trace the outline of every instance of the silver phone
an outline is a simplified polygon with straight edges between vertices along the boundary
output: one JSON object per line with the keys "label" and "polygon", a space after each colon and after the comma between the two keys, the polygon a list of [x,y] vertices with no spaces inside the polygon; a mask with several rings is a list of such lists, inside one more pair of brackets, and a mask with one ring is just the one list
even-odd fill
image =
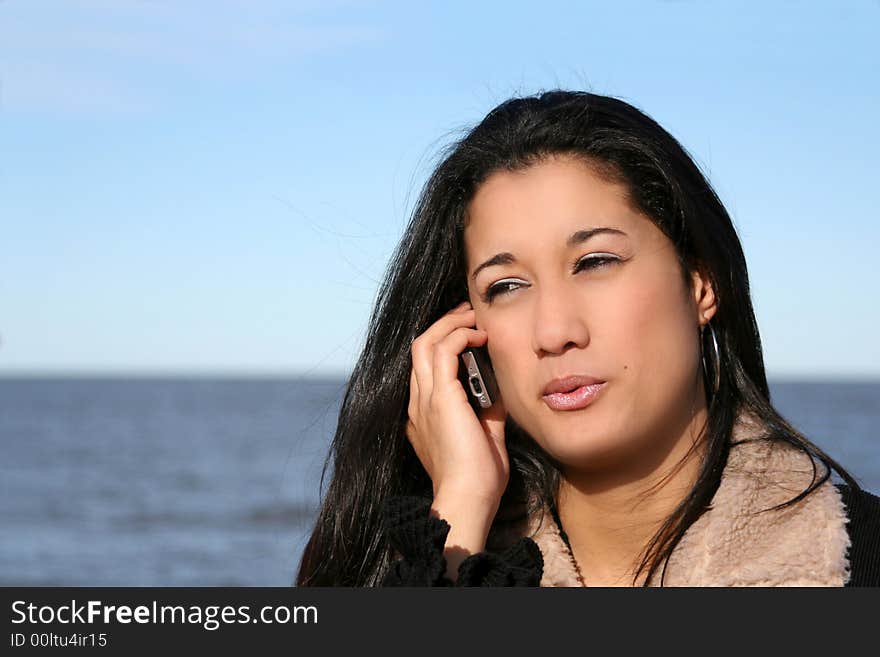
{"label": "silver phone", "polygon": [[468,395],[469,401],[476,412],[492,406],[498,397],[498,391],[497,384],[486,347],[468,347],[459,354],[459,378]]}

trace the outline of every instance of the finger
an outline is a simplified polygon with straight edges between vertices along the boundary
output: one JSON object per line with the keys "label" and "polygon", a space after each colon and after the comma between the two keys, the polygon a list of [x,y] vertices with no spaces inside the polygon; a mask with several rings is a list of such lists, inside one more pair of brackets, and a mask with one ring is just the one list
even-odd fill
{"label": "finger", "polygon": [[418,391],[418,404],[416,408],[421,408],[424,401],[431,393],[433,376],[431,371],[432,365],[430,346],[425,341],[423,333],[411,344],[412,371],[416,381],[415,387]]}
{"label": "finger", "polygon": [[407,438],[411,444],[415,447],[415,443],[416,431],[415,426],[412,419],[408,419],[405,428],[405,433]]}
{"label": "finger", "polygon": [[419,401],[420,393],[418,385],[418,380],[416,376],[415,369],[411,367],[410,374],[410,394],[408,406],[408,413],[410,418],[413,418],[417,415],[419,407]]}
{"label": "finger", "polygon": [[440,386],[447,386],[458,381],[459,354],[468,346],[477,347],[486,343],[488,335],[484,329],[460,328],[455,330],[445,338],[435,345],[433,362],[434,390],[438,390]]}
{"label": "finger", "polygon": [[438,342],[455,329],[462,326],[475,328],[475,310],[469,307],[458,310],[454,310],[447,313],[439,318],[428,327],[421,335],[422,341],[430,345],[436,344]]}
{"label": "finger", "polygon": [[465,309],[458,312],[454,311],[445,315],[432,324],[429,328],[415,339],[411,346],[412,360],[418,382],[421,403],[426,403],[430,398],[433,391],[433,346],[448,335],[452,331],[460,327],[472,327],[475,321],[473,309]]}

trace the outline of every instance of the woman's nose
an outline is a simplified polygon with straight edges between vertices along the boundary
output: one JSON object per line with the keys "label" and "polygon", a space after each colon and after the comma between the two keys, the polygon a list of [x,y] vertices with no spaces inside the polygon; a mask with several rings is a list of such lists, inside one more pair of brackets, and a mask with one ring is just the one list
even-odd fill
{"label": "woman's nose", "polygon": [[561,353],[572,344],[581,349],[589,343],[589,332],[587,328],[584,308],[561,288],[554,290],[544,290],[538,296],[534,313],[533,340],[535,352]]}

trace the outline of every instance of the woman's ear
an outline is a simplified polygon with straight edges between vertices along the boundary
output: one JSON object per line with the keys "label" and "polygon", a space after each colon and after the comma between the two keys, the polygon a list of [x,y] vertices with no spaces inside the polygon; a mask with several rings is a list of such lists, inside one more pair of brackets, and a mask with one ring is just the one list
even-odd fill
{"label": "woman's ear", "polygon": [[696,310],[698,324],[702,326],[709,322],[717,311],[717,302],[712,282],[708,271],[705,267],[699,266],[693,269],[691,273],[692,287],[692,292]]}

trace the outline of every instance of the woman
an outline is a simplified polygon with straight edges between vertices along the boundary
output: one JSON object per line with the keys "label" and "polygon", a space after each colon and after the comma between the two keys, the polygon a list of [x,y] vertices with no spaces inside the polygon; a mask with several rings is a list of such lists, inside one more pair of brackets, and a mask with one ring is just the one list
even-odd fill
{"label": "woman", "polygon": [[[770,402],[743,252],[730,218],[714,191],[680,144],[651,118],[621,100],[589,93],[557,90],[504,102],[451,148],[428,181],[380,291],[365,345],[347,387],[332,448],[334,473],[298,572],[297,585],[344,586],[401,585],[880,585],[880,502],[782,417]],[[467,347],[485,347],[497,381],[499,398],[490,408],[474,410],[458,377],[458,355]],[[832,484],[833,469],[846,483]]]}

